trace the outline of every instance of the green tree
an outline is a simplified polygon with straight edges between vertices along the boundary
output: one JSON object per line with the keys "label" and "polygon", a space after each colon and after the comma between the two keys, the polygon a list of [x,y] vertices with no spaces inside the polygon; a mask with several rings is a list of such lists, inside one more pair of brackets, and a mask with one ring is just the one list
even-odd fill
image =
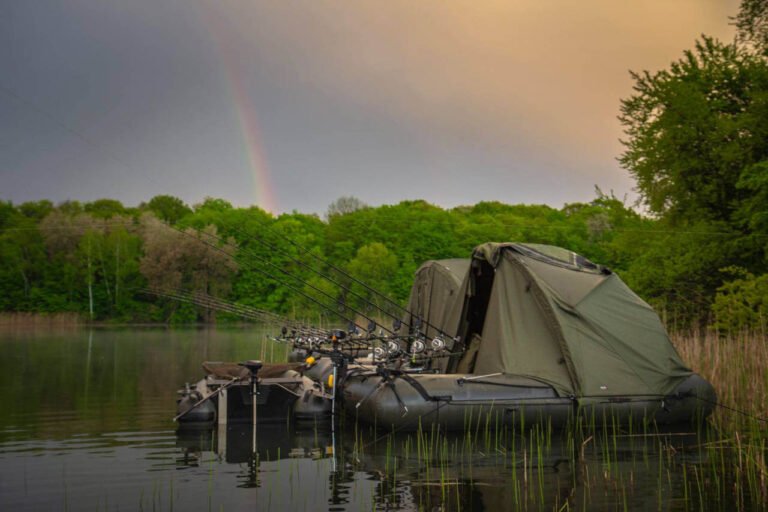
{"label": "green tree", "polygon": [[[632,256],[626,271],[619,273],[629,286],[647,300],[668,319],[668,324],[677,328],[688,328],[695,322],[703,325],[710,320],[709,313],[716,291],[730,276],[719,271],[743,259],[743,239],[728,229],[724,222],[717,225],[703,222],[689,226],[686,230],[666,228],[662,222],[655,226],[655,231],[632,233],[636,236],[627,238],[627,252]],[[633,255],[631,244],[637,246]]]}
{"label": "green tree", "polygon": [[737,277],[726,283],[719,288],[712,308],[715,320],[714,324],[721,332],[730,333],[742,331],[746,329],[757,330],[764,334],[768,325],[768,274],[757,276],[738,268],[732,267],[726,270]]}
{"label": "green tree", "polygon": [[692,51],[686,51],[683,58],[673,63],[669,69],[653,73],[632,73],[635,94],[621,102],[621,120],[628,138],[622,141],[626,149],[620,158],[621,163],[635,178],[644,203],[650,211],[676,221],[730,221],[739,204],[748,196],[748,191],[737,186],[743,172],[753,164],[768,159],[768,62],[735,44],[726,44],[705,36]]}
{"label": "green tree", "polygon": [[123,204],[119,201],[112,199],[98,199],[83,206],[84,211],[96,218],[108,219],[117,216],[129,213]]}
{"label": "green tree", "polygon": [[[643,295],[675,314],[690,319],[692,315],[707,316],[716,292],[731,275],[720,270],[735,265],[759,274],[768,268],[766,258],[768,226],[768,62],[765,41],[768,8],[764,0],[744,0],[735,22],[738,32],[736,41],[727,44],[705,36],[667,69],[656,72],[631,73],[635,82],[633,95],[622,101],[620,119],[627,135],[620,162],[635,177],[643,204],[660,220],[654,228],[669,235],[649,238],[642,252],[629,257],[627,279]],[[619,236],[619,244],[632,238]],[[634,254],[631,248],[623,254]]]}
{"label": "green tree", "polygon": [[93,262],[94,246],[90,245],[90,252],[82,240],[86,233],[90,231],[89,239],[92,243],[98,229],[96,220],[88,214],[82,213],[71,215],[61,209],[57,209],[49,214],[39,225],[45,244],[49,268],[56,274],[48,279],[45,294],[49,303],[58,303],[57,307],[48,306],[53,311],[58,309],[90,313],[93,305],[94,272],[88,273],[88,261],[94,270]]}
{"label": "green tree", "polygon": [[23,203],[18,206],[18,212],[24,216],[36,222],[40,221],[50,213],[54,207],[50,200],[41,200],[39,201],[32,201]]}
{"label": "green tree", "polygon": [[130,217],[114,215],[110,218],[96,217],[89,213],[70,214],[68,209],[57,208],[41,221],[39,228],[44,240],[47,253],[47,271],[43,284],[45,300],[41,302],[48,305],[46,309],[56,311],[76,311],[87,312],[90,319],[105,319],[121,317],[131,319],[135,317],[137,306],[133,298],[135,289],[142,286],[138,265],[141,248],[141,241],[137,233],[138,227]]}
{"label": "green tree", "polygon": [[742,0],[738,14],[734,19],[734,24],[737,29],[737,41],[743,44],[748,45],[754,48],[765,55],[768,54],[768,2],[765,0]]}
{"label": "green tree", "polygon": [[[349,273],[373,289],[385,295],[390,294],[392,280],[398,269],[397,256],[390,251],[383,243],[375,242],[361,247],[354,258],[349,262],[348,267]],[[348,297],[349,302],[357,309],[369,315],[378,315],[381,311],[390,309],[385,300],[379,295],[356,283],[352,283],[350,289],[355,292],[355,296]]]}
{"label": "green tree", "polygon": [[192,213],[192,209],[188,206],[180,199],[176,197],[168,195],[156,195],[149,202],[139,207],[152,211],[158,218],[175,225],[179,220]]}
{"label": "green tree", "polygon": [[326,214],[326,218],[330,220],[334,216],[349,214],[361,209],[368,208],[369,206],[358,198],[351,196],[342,196],[329,205]]}
{"label": "green tree", "polygon": [[[140,263],[140,270],[149,287],[163,290],[197,292],[220,297],[225,297],[231,289],[233,276],[238,268],[233,256],[235,248],[230,239],[222,241],[217,234],[216,227],[212,225],[198,231],[191,228],[181,231],[169,227],[149,213],[141,217],[142,234],[144,241],[144,253]],[[163,320],[172,322],[178,320],[172,316],[179,310],[179,304],[167,304],[163,314]],[[199,315],[206,321],[213,321],[214,317],[211,311],[200,311]],[[196,320],[182,317],[181,321]]]}
{"label": "green tree", "polygon": [[42,238],[35,219],[36,215],[29,216],[29,209],[22,210],[2,208],[3,217],[0,238],[0,303],[3,310],[18,311],[40,311],[40,284],[46,268],[45,250]]}

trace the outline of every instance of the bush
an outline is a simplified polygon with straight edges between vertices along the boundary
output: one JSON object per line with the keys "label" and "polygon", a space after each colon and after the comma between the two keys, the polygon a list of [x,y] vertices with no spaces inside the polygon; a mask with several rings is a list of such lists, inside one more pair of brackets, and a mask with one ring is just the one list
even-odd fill
{"label": "bush", "polygon": [[718,289],[712,309],[715,317],[715,326],[721,333],[732,333],[743,330],[760,330],[764,333],[768,316],[768,273],[756,276],[741,269],[734,268],[729,270],[734,274],[743,276],[724,284]]}

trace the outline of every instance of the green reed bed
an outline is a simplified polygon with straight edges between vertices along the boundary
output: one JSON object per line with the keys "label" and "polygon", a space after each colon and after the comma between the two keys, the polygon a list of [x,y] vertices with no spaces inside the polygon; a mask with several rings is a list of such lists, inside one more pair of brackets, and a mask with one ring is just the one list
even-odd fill
{"label": "green reed bed", "polygon": [[[702,446],[711,459],[704,483],[715,487],[727,499],[732,499],[737,509],[753,506],[768,508],[768,340],[763,332],[744,333],[725,337],[712,332],[673,336],[673,341],[684,360],[696,371],[712,382],[716,390],[721,407],[717,407],[710,421],[713,426],[712,434]],[[733,480],[730,491],[722,487],[727,476]]]}

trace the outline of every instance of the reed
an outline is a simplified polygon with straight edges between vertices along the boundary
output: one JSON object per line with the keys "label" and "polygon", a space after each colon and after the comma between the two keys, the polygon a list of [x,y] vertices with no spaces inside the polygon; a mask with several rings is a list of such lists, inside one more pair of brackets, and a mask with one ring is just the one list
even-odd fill
{"label": "reed", "polygon": [[[716,390],[720,404],[744,412],[753,417],[768,418],[768,340],[764,334],[753,332],[746,332],[729,336],[719,336],[716,332],[708,331],[703,333],[697,332],[683,335],[677,334],[672,336],[673,343],[685,362],[695,371],[711,382]],[[715,426],[724,431],[738,431],[749,424],[749,417],[719,406],[713,416],[712,420]]]}
{"label": "reed", "polygon": [[[711,420],[716,433],[703,446],[703,450],[712,462],[700,470],[707,471],[705,477],[714,485],[718,494],[733,501],[735,508],[739,510],[754,507],[761,509],[768,506],[768,340],[763,332],[743,332],[735,335],[723,336],[711,331],[707,332],[673,336],[673,342],[683,358],[693,369],[712,382],[717,392],[719,405]],[[724,489],[725,482],[732,482],[732,489]]]}
{"label": "reed", "polygon": [[55,328],[75,327],[84,325],[86,322],[80,314],[72,312],[46,313],[20,312],[2,312],[0,315],[0,326],[7,328]]}

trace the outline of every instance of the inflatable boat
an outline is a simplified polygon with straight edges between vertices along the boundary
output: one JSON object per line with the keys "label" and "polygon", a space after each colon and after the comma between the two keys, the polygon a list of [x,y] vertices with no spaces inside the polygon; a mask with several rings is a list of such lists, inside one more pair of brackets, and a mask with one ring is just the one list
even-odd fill
{"label": "inflatable boat", "polygon": [[559,428],[576,421],[601,425],[626,424],[630,422],[653,422],[660,425],[700,422],[710,414],[716,397],[709,383],[696,374],[690,375],[666,396],[621,396],[617,395],[576,399],[572,396],[562,396],[551,386],[531,378],[506,374],[480,375],[439,374],[429,375],[403,375],[392,377],[371,374],[351,376],[344,385],[345,410],[356,418],[386,429],[394,428],[405,431],[437,425],[448,430],[507,427],[519,428],[537,423]]}
{"label": "inflatable boat", "polygon": [[409,334],[376,340],[388,349],[373,346],[363,362],[360,351],[343,353],[335,333],[331,351],[305,352],[306,361],[260,367],[257,375],[248,365],[208,366],[208,377],[183,391],[179,404],[179,422],[210,421],[225,414],[238,421],[252,418],[254,396],[258,421],[329,417],[331,410],[342,410],[357,420],[390,429],[407,430],[435,424],[453,430],[476,427],[481,420],[489,427],[521,425],[544,422],[560,427],[575,418],[589,422],[678,424],[700,422],[710,414],[718,399],[710,383],[685,366],[653,309],[628,288],[615,273],[568,250],[543,244],[489,243],[476,247],[470,260],[427,261],[417,272],[404,323],[410,326]]}
{"label": "inflatable boat", "polygon": [[476,247],[470,260],[463,264],[454,260],[427,262],[417,273],[409,304],[413,316],[440,318],[440,329],[454,341],[448,349],[452,356],[439,360],[429,369],[439,374],[372,372],[349,376],[344,389],[344,404],[359,420],[383,426],[407,429],[436,423],[458,430],[481,418],[498,425],[543,421],[562,426],[572,417],[614,422],[647,421],[669,424],[701,421],[710,414],[717,400],[711,384],[684,365],[654,310],[627,287],[615,273],[568,250],[546,245],[503,243],[489,243]]}
{"label": "inflatable boat", "polygon": [[259,423],[284,423],[291,420],[306,421],[324,420],[331,414],[330,396],[320,383],[302,375],[304,364],[298,363],[262,365],[259,361],[257,369],[244,363],[204,362],[202,366],[207,375],[195,384],[180,389],[177,401],[177,416],[173,419],[181,425],[193,425],[206,426],[215,423],[239,423],[252,422],[254,417],[254,396],[257,407],[255,416]]}

